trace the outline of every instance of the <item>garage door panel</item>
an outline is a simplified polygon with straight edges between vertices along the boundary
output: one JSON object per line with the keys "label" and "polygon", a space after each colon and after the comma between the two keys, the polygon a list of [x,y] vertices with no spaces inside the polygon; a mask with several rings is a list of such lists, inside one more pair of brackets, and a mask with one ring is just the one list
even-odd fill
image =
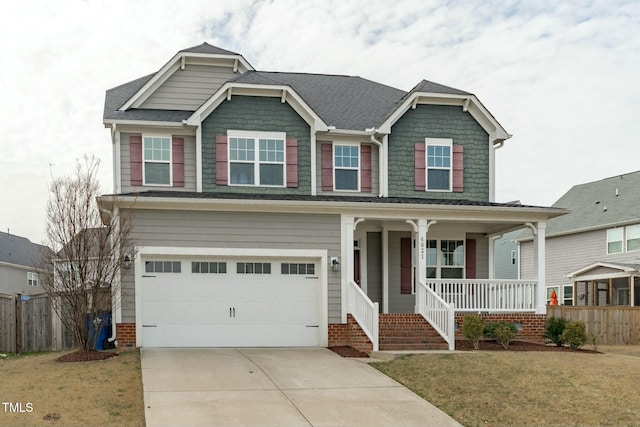
{"label": "garage door panel", "polygon": [[[148,347],[210,347],[315,346],[319,345],[319,310],[320,280],[316,277],[305,275],[281,274],[279,260],[227,260],[226,274],[191,273],[190,259],[182,259],[182,273],[158,273],[141,278],[142,302],[142,345]],[[271,274],[257,274],[237,273],[236,262],[252,263],[271,262]]]}

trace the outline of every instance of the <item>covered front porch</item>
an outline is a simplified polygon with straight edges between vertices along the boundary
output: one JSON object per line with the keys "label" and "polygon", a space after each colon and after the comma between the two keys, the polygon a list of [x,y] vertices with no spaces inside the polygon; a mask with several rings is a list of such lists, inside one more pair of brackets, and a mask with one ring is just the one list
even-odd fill
{"label": "covered front porch", "polygon": [[[350,313],[372,343],[374,351],[378,350],[380,338],[380,314],[388,322],[391,315],[419,314],[445,340],[448,348],[453,350],[455,343],[456,314],[471,313],[497,314],[502,313],[546,313],[546,291],[544,282],[545,220],[531,221],[531,215],[525,218],[515,209],[507,215],[491,215],[484,209],[474,215],[458,212],[440,213],[425,217],[403,218],[366,215],[359,216],[342,215],[342,259],[339,260],[343,286],[344,322]],[[535,236],[537,280],[495,280],[494,242],[505,233],[524,226],[531,228]]]}
{"label": "covered front porch", "polygon": [[633,307],[640,306],[640,264],[609,262],[596,262],[567,275],[573,282],[573,306],[596,307],[626,306]]}

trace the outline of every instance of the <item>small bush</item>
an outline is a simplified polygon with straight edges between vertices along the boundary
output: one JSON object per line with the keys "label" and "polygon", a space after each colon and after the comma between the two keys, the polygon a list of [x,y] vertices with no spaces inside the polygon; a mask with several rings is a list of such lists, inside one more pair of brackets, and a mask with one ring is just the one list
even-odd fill
{"label": "small bush", "polygon": [[544,327],[545,333],[544,331],[543,337],[553,343],[557,346],[561,347],[564,343],[562,337],[567,321],[563,318],[550,317],[546,319]]}
{"label": "small bush", "polygon": [[484,331],[484,336],[495,340],[502,345],[504,349],[508,348],[509,343],[515,339],[517,335],[517,328],[515,324],[516,323],[500,321],[502,322],[497,322],[491,323],[485,326]]}
{"label": "small bush", "polygon": [[571,321],[566,324],[564,331],[561,337],[565,343],[569,345],[569,347],[573,349],[577,349],[581,347],[586,343],[587,339],[586,331],[586,327],[583,321]]}
{"label": "small bush", "polygon": [[462,329],[462,333],[465,338],[472,342],[474,349],[479,349],[479,341],[483,334],[485,320],[475,315],[465,315],[463,319]]}

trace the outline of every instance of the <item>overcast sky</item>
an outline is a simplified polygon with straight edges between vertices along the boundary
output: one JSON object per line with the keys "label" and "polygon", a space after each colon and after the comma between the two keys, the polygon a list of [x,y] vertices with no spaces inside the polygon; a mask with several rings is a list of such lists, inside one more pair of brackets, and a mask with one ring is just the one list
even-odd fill
{"label": "overcast sky", "polygon": [[102,120],[105,90],[160,69],[177,51],[205,42],[242,54],[256,69],[357,75],[408,91],[423,78],[474,93],[513,137],[497,153],[497,201],[521,200],[525,204],[550,205],[573,185],[640,170],[640,1],[437,1],[417,0],[309,1],[305,0],[239,1],[30,0],[6,3],[0,21],[0,136],[0,229],[40,242],[43,237],[45,206],[51,177],[71,174],[77,158],[93,153],[101,159],[102,190],[112,192],[111,142]]}

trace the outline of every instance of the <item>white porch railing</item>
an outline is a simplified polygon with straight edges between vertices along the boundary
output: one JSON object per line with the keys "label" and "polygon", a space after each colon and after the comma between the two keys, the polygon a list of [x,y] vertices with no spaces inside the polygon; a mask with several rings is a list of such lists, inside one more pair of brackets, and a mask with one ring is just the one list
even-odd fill
{"label": "white porch railing", "polygon": [[350,281],[347,287],[347,295],[348,313],[351,313],[373,345],[373,351],[379,351],[379,304],[372,302],[362,290],[354,281]]}
{"label": "white porch railing", "polygon": [[433,327],[448,343],[449,350],[455,350],[455,322],[454,318],[455,310],[455,305],[452,303],[448,303],[423,282],[418,282],[416,286],[416,312],[422,315]]}
{"label": "white porch railing", "polygon": [[537,281],[508,280],[460,279],[427,279],[427,286],[447,302],[455,304],[456,312],[476,312],[480,311],[497,312],[531,312],[536,310],[536,293]]}

